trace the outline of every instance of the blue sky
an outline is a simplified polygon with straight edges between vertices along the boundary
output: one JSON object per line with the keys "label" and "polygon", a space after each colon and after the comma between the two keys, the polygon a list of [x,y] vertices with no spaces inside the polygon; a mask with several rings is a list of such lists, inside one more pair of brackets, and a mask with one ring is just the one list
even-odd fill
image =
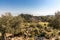
{"label": "blue sky", "polygon": [[54,15],[55,12],[60,11],[60,0],[0,0],[0,15],[5,13],[6,12],[10,12],[14,15],[17,15],[21,13],[27,13],[39,16],[40,15]]}

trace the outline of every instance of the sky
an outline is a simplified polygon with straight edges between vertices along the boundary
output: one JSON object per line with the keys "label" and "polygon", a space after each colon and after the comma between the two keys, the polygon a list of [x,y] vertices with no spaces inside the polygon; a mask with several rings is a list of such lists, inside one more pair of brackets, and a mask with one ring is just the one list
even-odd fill
{"label": "sky", "polygon": [[16,15],[23,13],[26,14],[31,14],[36,16],[45,15],[54,15],[55,12],[60,11],[60,0],[0,0],[0,15],[6,13],[7,12],[11,12],[11,14]]}

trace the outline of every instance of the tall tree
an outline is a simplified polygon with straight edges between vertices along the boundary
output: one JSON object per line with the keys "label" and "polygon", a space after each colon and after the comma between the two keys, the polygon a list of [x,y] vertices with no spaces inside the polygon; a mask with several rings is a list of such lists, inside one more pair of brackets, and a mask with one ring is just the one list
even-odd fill
{"label": "tall tree", "polygon": [[53,28],[58,29],[60,29],[60,12],[56,12],[58,13],[55,13],[55,17],[54,20],[51,21],[50,24]]}

